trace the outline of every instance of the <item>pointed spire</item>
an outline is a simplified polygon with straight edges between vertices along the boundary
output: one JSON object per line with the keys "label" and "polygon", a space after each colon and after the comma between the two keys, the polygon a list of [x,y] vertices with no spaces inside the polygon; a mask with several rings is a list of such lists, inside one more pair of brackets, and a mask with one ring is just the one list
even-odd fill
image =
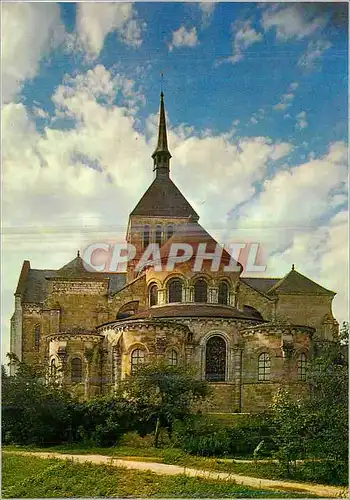
{"label": "pointed spire", "polygon": [[164,177],[169,177],[170,161],[171,155],[168,148],[167,138],[166,121],[165,114],[164,97],[163,90],[160,95],[160,109],[159,120],[158,137],[158,141],[157,146],[152,156],[154,160],[154,171],[156,171],[156,176],[160,175]]}

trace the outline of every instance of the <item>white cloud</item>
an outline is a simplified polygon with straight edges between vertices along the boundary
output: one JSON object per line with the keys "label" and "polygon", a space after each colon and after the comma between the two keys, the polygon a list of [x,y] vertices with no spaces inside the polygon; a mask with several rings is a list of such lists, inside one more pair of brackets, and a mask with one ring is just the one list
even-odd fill
{"label": "white cloud", "polygon": [[299,87],[299,83],[298,82],[294,82],[290,84],[288,88],[289,91],[294,91]]}
{"label": "white cloud", "polygon": [[263,36],[255,30],[251,25],[251,21],[236,21],[232,26],[234,36],[233,45],[233,55],[227,59],[232,63],[236,63],[243,59],[243,54],[246,49],[252,45],[261,41]]}
{"label": "white cloud", "polygon": [[62,41],[64,36],[64,28],[60,19],[60,7],[54,3],[33,3],[7,2],[2,5],[2,70],[2,96],[5,104],[16,98],[26,80],[32,79],[37,75],[41,59],[49,55],[50,51]]}
{"label": "white cloud", "polygon": [[311,35],[324,26],[326,21],[324,17],[319,16],[310,14],[308,15],[303,5],[293,4],[277,5],[269,6],[262,15],[261,24],[264,30],[267,31],[275,28],[277,40],[286,41],[292,38],[302,39]]}
{"label": "white cloud", "polygon": [[302,130],[308,126],[307,115],[305,111],[303,111],[296,115],[296,127],[298,130]]}
{"label": "white cloud", "polygon": [[280,101],[280,102],[273,106],[273,109],[279,111],[283,111],[291,107],[293,99],[295,97],[293,93],[289,92],[290,93],[284,94],[282,95]]}
{"label": "white cloud", "polygon": [[119,39],[128,45],[135,47],[141,46],[142,41],[141,37],[142,31],[145,27],[145,23],[138,20],[132,3],[93,3],[83,2],[77,4],[77,12],[76,27],[78,36],[83,47],[89,59],[95,59],[102,50],[106,36],[112,32],[116,32]]}
{"label": "white cloud", "polygon": [[194,27],[187,29],[182,25],[180,28],[172,33],[172,40],[169,46],[169,50],[172,51],[174,47],[178,48],[183,46],[194,47],[199,43],[198,40],[196,27]]}
{"label": "white cloud", "polygon": [[331,43],[326,40],[318,40],[309,42],[308,46],[304,54],[299,58],[298,62],[298,66],[310,70],[315,69],[319,63],[325,51],[331,47]]}
{"label": "white cloud", "polygon": [[197,4],[202,14],[202,21],[204,26],[208,25],[212,16],[216,6],[216,3],[207,1],[208,2],[200,2]]}

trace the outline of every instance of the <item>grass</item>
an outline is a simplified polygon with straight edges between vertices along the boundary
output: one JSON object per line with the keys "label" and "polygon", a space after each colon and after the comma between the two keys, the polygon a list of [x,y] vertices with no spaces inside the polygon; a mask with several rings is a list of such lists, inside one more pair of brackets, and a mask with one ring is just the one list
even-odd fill
{"label": "grass", "polygon": [[[149,472],[133,471],[109,466],[86,464],[80,464],[69,461],[22,456],[4,452],[2,459],[2,498],[55,498],[78,497],[130,497],[178,498],[182,497],[189,498],[290,498],[291,492],[277,492],[269,490],[258,490],[235,484],[231,482],[208,480],[183,476],[160,476]],[[311,496],[293,493],[293,498],[306,498]]]}

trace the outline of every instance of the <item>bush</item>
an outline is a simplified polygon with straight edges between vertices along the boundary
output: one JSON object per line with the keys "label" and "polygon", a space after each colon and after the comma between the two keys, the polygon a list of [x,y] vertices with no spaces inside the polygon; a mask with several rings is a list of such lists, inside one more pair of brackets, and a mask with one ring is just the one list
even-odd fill
{"label": "bush", "polygon": [[190,454],[210,457],[211,456],[251,456],[260,442],[264,439],[264,446],[262,447],[261,456],[270,456],[273,450],[273,443],[271,439],[268,424],[257,418],[247,417],[247,420],[238,422],[233,426],[223,428],[220,422],[211,417],[197,416],[176,425],[175,429],[174,438],[175,445],[179,446],[182,450]]}
{"label": "bush", "polygon": [[293,479],[302,481],[336,485],[348,485],[348,464],[345,462],[326,460],[324,461],[306,461],[297,466],[296,472],[293,477]]}

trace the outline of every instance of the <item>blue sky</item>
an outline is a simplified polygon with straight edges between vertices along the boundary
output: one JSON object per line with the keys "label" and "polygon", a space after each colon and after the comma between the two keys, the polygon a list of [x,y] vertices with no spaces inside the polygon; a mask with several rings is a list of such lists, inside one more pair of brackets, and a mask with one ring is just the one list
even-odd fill
{"label": "blue sky", "polygon": [[200,215],[202,224],[219,238],[220,231],[236,241],[258,241],[267,253],[267,276],[284,276],[294,262],[298,270],[337,292],[334,313],[340,321],[348,317],[346,272],[348,243],[347,192],[348,33],[345,4],[259,3],[104,3],[10,3],[2,4],[3,24],[3,240],[5,269],[3,283],[3,332],[8,346],[8,327],[13,308],[13,293],[24,258],[30,260],[33,268],[59,268],[92,241],[112,237],[123,238],[128,215],[152,180],[151,155],[155,146],[161,71],[164,75],[164,87],[172,161],[171,176]]}

